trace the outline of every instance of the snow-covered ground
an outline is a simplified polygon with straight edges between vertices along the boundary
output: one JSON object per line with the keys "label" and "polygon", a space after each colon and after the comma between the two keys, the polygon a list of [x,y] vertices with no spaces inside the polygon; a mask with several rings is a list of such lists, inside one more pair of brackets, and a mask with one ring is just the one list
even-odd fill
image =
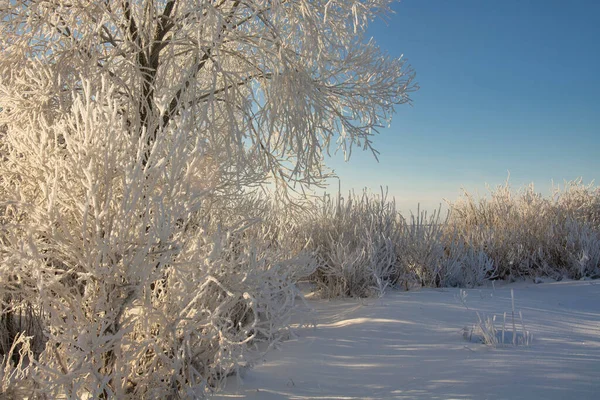
{"label": "snow-covered ground", "polygon": [[[246,372],[241,386],[235,377],[230,378],[225,389],[217,395],[217,399],[460,399],[600,399],[600,280],[594,281],[567,281],[537,284],[523,282],[499,287],[468,289],[465,306],[457,299],[458,289],[426,289],[408,292],[389,292],[382,299],[359,300],[310,300],[317,326],[296,329],[297,338],[287,341],[279,349],[268,354],[265,362]],[[531,347],[520,346],[492,347],[464,340],[462,330],[477,321],[476,312],[499,315],[501,328],[502,314],[511,311],[510,288],[515,292],[515,308],[522,311],[526,329],[534,334]]]}

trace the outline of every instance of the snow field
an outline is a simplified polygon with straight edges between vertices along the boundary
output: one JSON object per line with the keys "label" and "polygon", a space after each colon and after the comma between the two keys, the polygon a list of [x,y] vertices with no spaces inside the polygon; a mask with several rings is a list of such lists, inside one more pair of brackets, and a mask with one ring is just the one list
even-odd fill
{"label": "snow field", "polygon": [[[262,364],[244,373],[242,384],[236,377],[230,377],[223,392],[216,395],[217,399],[480,399],[597,399],[600,388],[600,281],[562,281],[550,283],[536,284],[523,282],[486,288],[467,290],[466,308],[456,298],[459,289],[426,289],[408,292],[390,291],[381,299],[358,300],[310,300],[308,304],[313,308],[316,327],[301,327],[296,330],[297,338],[284,342],[280,350],[269,353]],[[466,341],[461,334],[462,328],[477,322],[476,312],[490,316],[511,310],[510,288],[515,292],[515,308],[522,311],[526,328],[533,333],[533,343],[529,346],[494,347]]]}

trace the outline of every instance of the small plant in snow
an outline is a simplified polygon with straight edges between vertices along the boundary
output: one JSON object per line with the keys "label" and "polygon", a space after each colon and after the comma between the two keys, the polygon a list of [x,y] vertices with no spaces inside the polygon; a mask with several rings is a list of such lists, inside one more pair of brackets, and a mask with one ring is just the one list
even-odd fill
{"label": "small plant in snow", "polygon": [[[469,327],[464,327],[462,331],[464,339],[468,341],[481,343],[495,347],[503,347],[507,345],[518,346],[531,346],[533,335],[526,330],[521,310],[516,314],[514,302],[514,292],[511,288],[511,301],[512,309],[507,322],[507,314],[505,311],[502,316],[502,323],[500,328],[496,315],[487,316],[476,311],[477,319],[476,323]],[[456,298],[462,299],[466,298],[466,292],[463,296],[463,289]],[[463,305],[468,308],[463,301]]]}
{"label": "small plant in snow", "polygon": [[458,294],[456,295],[455,296],[456,299],[460,301],[463,306],[468,309],[469,309],[467,304],[466,301],[468,294],[466,291],[467,290],[460,289]]}

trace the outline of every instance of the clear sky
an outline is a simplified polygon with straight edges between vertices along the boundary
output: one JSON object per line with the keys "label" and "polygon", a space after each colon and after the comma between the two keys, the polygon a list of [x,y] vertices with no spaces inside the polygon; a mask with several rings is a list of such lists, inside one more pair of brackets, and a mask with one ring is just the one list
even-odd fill
{"label": "clear sky", "polygon": [[349,163],[344,163],[342,157],[336,157],[329,163],[341,178],[343,191],[368,187],[378,191],[380,186],[388,186],[401,211],[416,210],[417,203],[428,209],[437,207],[443,198],[456,199],[463,188],[485,194],[485,183],[495,186],[505,181],[509,171],[514,189],[533,181],[540,192],[548,194],[552,181],[559,183],[581,177],[588,183],[593,180],[600,186],[600,0],[404,0],[393,5],[395,12],[386,22],[376,21],[369,32],[383,49],[395,57],[404,54],[416,71],[420,90],[413,94],[414,106],[400,106],[390,127],[375,138],[375,147],[381,152],[379,164],[368,153],[354,152]]}

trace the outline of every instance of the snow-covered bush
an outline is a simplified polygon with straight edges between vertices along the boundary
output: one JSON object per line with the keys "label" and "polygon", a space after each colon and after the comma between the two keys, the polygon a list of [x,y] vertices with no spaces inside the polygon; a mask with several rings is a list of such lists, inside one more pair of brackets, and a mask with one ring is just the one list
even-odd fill
{"label": "snow-covered bush", "polygon": [[317,253],[320,266],[311,277],[321,295],[327,297],[349,296],[356,297],[363,297],[382,294],[388,286],[396,282],[395,269],[403,222],[396,210],[394,200],[388,200],[386,192],[382,190],[381,195],[375,195],[366,191],[359,195],[350,193],[347,199],[339,195],[333,199],[326,195],[317,205],[317,212],[310,214],[302,228],[309,241],[308,247]]}
{"label": "snow-covered bush", "polygon": [[581,178],[576,180],[565,182],[562,189],[559,184],[553,187],[552,199],[556,210],[559,210],[563,218],[569,218],[589,224],[596,231],[600,230],[600,188],[591,183],[587,185],[583,183]]}
{"label": "snow-covered bush", "polygon": [[480,285],[487,280],[497,278],[496,271],[494,262],[482,248],[477,248],[459,241],[455,240],[446,242],[446,255],[443,262],[445,266],[442,284],[441,286],[462,287],[474,287]]}
{"label": "snow-covered bush", "polygon": [[[114,87],[106,85],[95,89],[86,84],[82,95],[75,95],[69,112],[53,114],[53,124],[21,118],[21,129],[9,130],[4,139],[9,150],[2,165],[4,210],[3,217],[1,273],[5,326],[34,321],[42,328],[33,331],[38,350],[26,376],[36,382],[37,390],[53,397],[74,397],[161,398],[172,396],[196,397],[238,368],[251,362],[260,342],[270,345],[282,335],[297,294],[291,275],[311,264],[311,258],[295,258],[270,249],[269,238],[256,235],[248,239],[239,236],[245,226],[223,226],[211,229],[210,222],[203,223],[204,189],[195,184],[195,167],[205,157],[199,148],[185,145],[189,131],[178,129],[156,139],[148,156],[144,155],[145,137],[132,141],[114,102]],[[20,337],[17,328],[5,329],[7,346]],[[240,216],[250,211],[237,209]],[[187,221],[197,223],[192,229]],[[30,312],[20,313],[25,306]]]}
{"label": "snow-covered bush", "polygon": [[362,297],[382,294],[388,287],[439,286],[446,285],[457,266],[459,253],[449,251],[445,246],[445,222],[441,219],[439,211],[428,217],[426,212],[419,212],[407,222],[396,210],[394,200],[387,197],[387,193],[382,189],[381,194],[374,194],[365,190],[360,196],[351,192],[346,200],[339,194],[334,199],[326,195],[317,205],[315,214],[310,212],[299,227],[300,234],[307,238],[307,247],[318,255],[319,267],[311,277],[321,295],[327,297],[347,296]]}
{"label": "snow-covered bush", "polygon": [[564,245],[564,249],[567,258],[566,263],[566,270],[567,276],[574,278],[593,277],[597,278],[600,277],[600,229],[594,227],[595,223],[590,223],[586,221],[580,221],[568,218],[565,223],[566,235],[561,238],[558,242]]}
{"label": "snow-covered bush", "polygon": [[541,241],[552,240],[545,237],[546,217],[543,213],[548,209],[543,205],[546,201],[534,193],[532,187],[526,188],[522,195],[514,195],[507,184],[496,188],[490,195],[490,199],[484,198],[476,199],[467,193],[458,201],[451,203],[451,217],[450,224],[463,239],[466,248],[471,246],[483,250],[494,262],[499,277],[528,275],[533,266],[538,249],[544,247]]}
{"label": "snow-covered bush", "polygon": [[487,278],[501,278],[525,276],[543,276],[579,278],[586,276],[597,276],[600,267],[598,245],[600,238],[600,229],[598,225],[598,204],[600,200],[600,191],[590,185],[582,185],[580,180],[566,183],[564,191],[555,189],[551,198],[545,198],[535,192],[532,184],[516,193],[512,192],[508,182],[490,192],[490,198],[475,198],[466,192],[461,199],[450,203],[451,213],[447,229],[454,232],[464,250],[468,252],[483,252],[491,262],[490,272],[485,274]]}
{"label": "snow-covered bush", "polygon": [[398,255],[395,267],[395,273],[400,284],[407,289],[414,285],[422,286],[435,287],[443,285],[448,269],[452,267],[444,244],[445,230],[444,232],[445,221],[441,217],[440,209],[428,216],[427,211],[421,211],[419,207],[416,214],[411,214],[409,222],[404,222],[400,237]]}

